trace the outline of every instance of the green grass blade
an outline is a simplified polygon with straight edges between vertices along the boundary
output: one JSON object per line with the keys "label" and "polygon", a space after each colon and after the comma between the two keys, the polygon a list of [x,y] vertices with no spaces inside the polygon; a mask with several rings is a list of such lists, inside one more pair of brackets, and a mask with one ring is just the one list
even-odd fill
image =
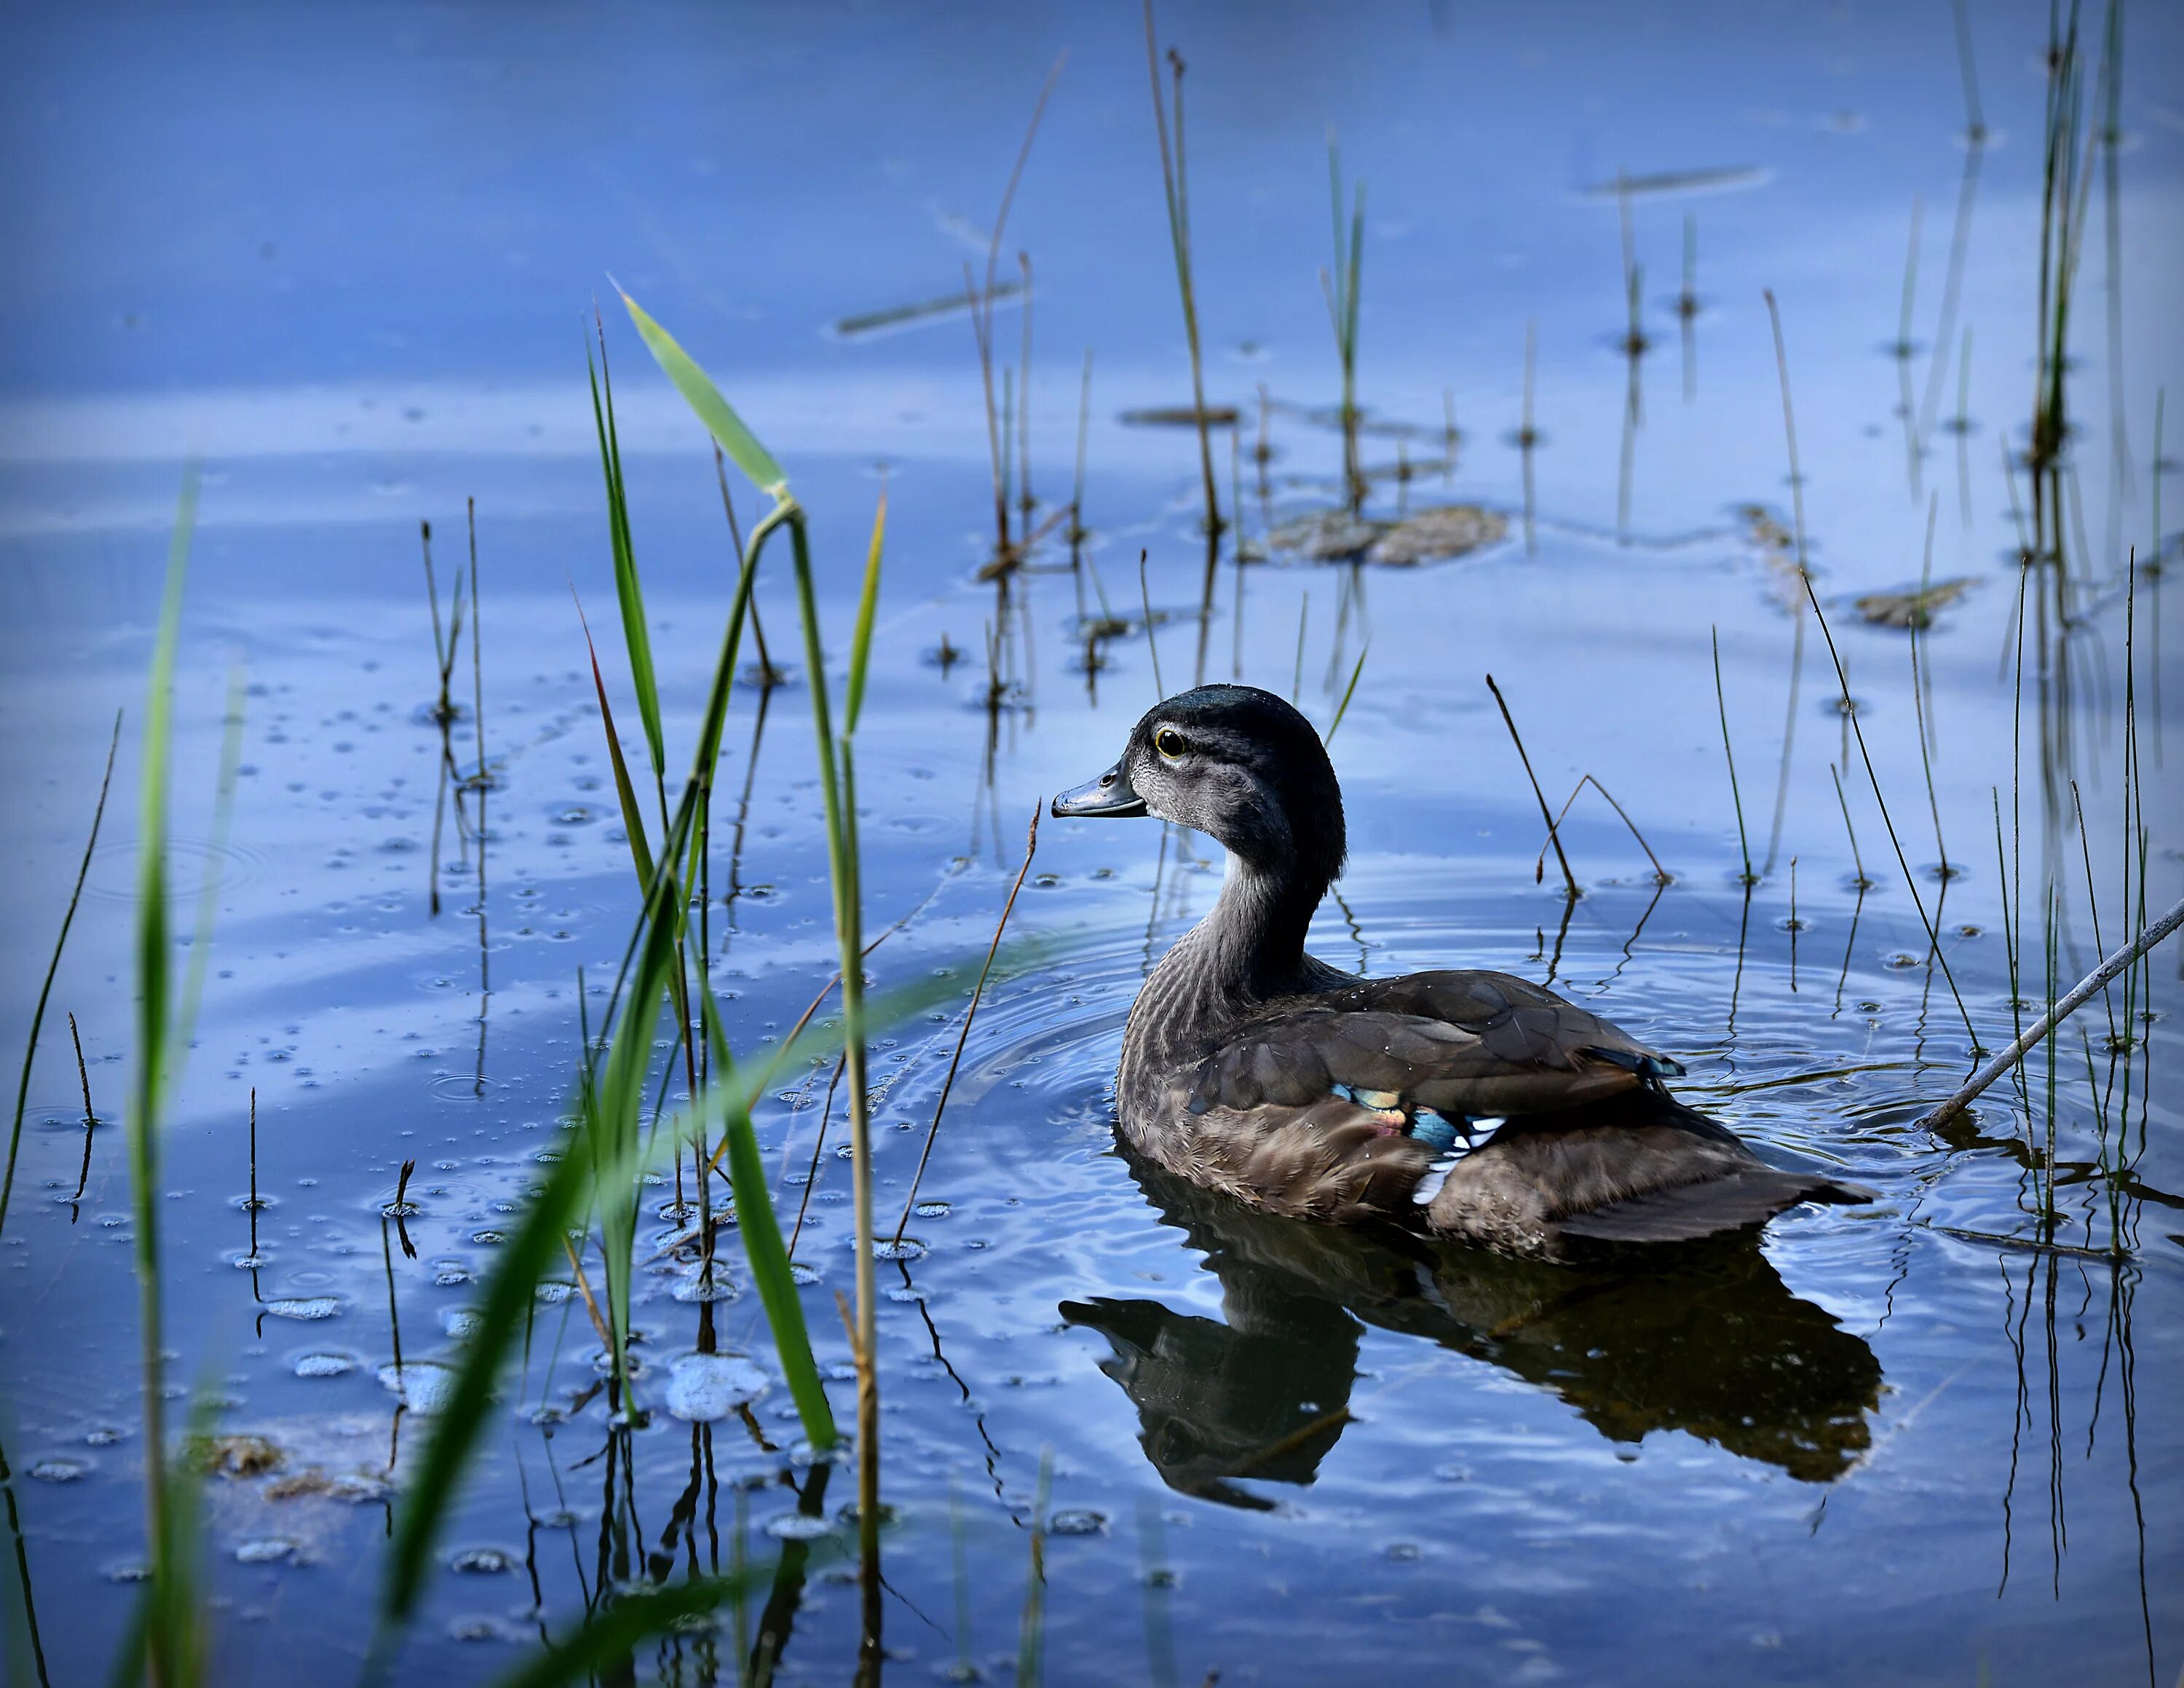
{"label": "green grass blade", "polygon": [[[810,1346],[809,1333],[775,1211],[748,1104],[730,1100],[723,1125],[730,1180],[735,1200],[737,1223],[788,1386],[813,1446],[822,1450],[833,1446],[839,1437]],[[722,1018],[708,982],[702,982],[707,1034],[716,1084],[734,1076],[733,1063],[721,1027]]]}
{"label": "green grass blade", "polygon": [[603,381],[601,369],[592,362],[588,344],[587,352],[597,434],[607,494],[616,591],[638,707],[656,781],[664,780],[665,752],[656,684],[641,589],[627,515],[627,501],[613,410],[610,374]]}
{"label": "green grass blade", "polygon": [[1368,640],[1362,647],[1336,713],[1325,735],[1325,741],[1330,743],[1342,722],[1358,684],[1369,652],[1370,645]]}
{"label": "green grass blade", "polygon": [[166,896],[166,841],[173,687],[182,602],[198,491],[198,471],[193,462],[186,470],[170,546],[148,689],[142,755],[135,957],[137,989],[135,1059],[126,1112],[138,1286],[148,1540],[152,1562],[147,1638],[153,1673],[162,1682],[181,1680],[189,1673],[191,1636],[176,1632],[165,1620],[172,1607],[161,1590],[172,1591],[184,1568],[167,1560],[174,1539],[166,1466],[162,1298],[159,1272],[159,1109],[164,1093],[172,1012]]}
{"label": "green grass blade", "polygon": [[863,700],[877,606],[887,511],[887,495],[883,489],[876,513],[853,641],[845,703],[845,735],[855,734]]}
{"label": "green grass blade", "polygon": [[638,1194],[634,1182],[638,1168],[641,1125],[655,1026],[677,964],[676,941],[682,902],[671,874],[663,875],[648,903],[649,930],[621,1020],[615,1031],[596,1098],[605,1144],[595,1168],[617,1375],[625,1378],[623,1350],[627,1339]]}
{"label": "green grass blade", "polygon": [[579,600],[577,608],[586,641],[625,830],[641,888],[649,885],[653,874],[653,864],[642,815],[619,740],[588,624]]}
{"label": "green grass blade", "polygon": [[627,292],[617,288],[628,312],[653,356],[728,457],[762,490],[778,501],[788,498],[787,478],[777,461],[749,429],[705,372]]}

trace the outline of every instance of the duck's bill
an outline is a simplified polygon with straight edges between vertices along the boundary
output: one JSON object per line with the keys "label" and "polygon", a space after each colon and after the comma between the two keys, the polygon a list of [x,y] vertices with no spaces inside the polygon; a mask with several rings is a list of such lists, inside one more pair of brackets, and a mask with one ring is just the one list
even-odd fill
{"label": "duck's bill", "polygon": [[1148,812],[1144,800],[1138,794],[1120,763],[1095,779],[1055,796],[1050,811],[1056,818],[1083,817],[1114,818],[1143,816]]}

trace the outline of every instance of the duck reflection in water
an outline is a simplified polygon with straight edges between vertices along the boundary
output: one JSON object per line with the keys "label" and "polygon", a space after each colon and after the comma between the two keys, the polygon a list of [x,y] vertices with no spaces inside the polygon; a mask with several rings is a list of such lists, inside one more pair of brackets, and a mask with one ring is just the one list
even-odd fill
{"label": "duck reflection in water", "polygon": [[1138,1406],[1144,1450],[1167,1486],[1193,1496],[1263,1511],[1276,1503],[1238,1484],[1240,1478],[1308,1484],[1347,1425],[1361,1335],[1367,1324],[1429,1339],[1551,1390],[1613,1442],[1637,1443],[1652,1430],[1678,1429],[1812,1483],[1843,1475],[1868,1446],[1882,1371],[1869,1344],[1786,1286],[1749,1232],[1670,1248],[1602,1249],[1591,1258],[1531,1261],[1390,1229],[1372,1232],[1317,1226],[1255,1210],[1202,1189],[1123,1148],[1134,1176],[1167,1223],[1183,1230],[1222,1283],[1225,1322],[1174,1311],[1156,1300],[1101,1299],[1061,1304],[1065,1321],[1100,1332],[1113,1351],[1100,1365]]}

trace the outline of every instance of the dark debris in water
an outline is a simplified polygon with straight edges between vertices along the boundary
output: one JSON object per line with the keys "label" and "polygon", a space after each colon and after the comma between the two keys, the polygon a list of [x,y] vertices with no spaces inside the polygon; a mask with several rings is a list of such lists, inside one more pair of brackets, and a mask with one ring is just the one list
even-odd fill
{"label": "dark debris in water", "polygon": [[1907,630],[1924,630],[1932,625],[1934,612],[1956,601],[1975,583],[1970,578],[1956,578],[1907,591],[1873,593],[1857,597],[1853,605],[1861,618],[1869,624]]}
{"label": "dark debris in water", "polygon": [[1389,567],[1409,567],[1463,556],[1500,542],[1508,533],[1506,516],[1477,505],[1461,504],[1425,508],[1398,522],[1355,516],[1345,511],[1324,511],[1277,525],[1267,536],[1271,548],[1317,562],[1361,561]]}

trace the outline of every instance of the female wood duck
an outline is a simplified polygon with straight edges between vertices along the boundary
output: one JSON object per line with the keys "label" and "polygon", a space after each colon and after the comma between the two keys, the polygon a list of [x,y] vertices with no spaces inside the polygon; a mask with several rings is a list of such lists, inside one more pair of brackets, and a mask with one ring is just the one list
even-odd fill
{"label": "female wood duck", "polygon": [[1823,1175],[1780,1171],[1764,1164],[1730,1132],[1668,1098],[1660,1082],[1684,1069],[1594,1014],[1525,980],[1492,971],[1435,971],[1363,981],[1314,959],[1302,947],[1312,916],[1346,859],[1346,835],[1339,785],[1317,731],[1290,704],[1256,687],[1214,684],[1167,699],[1140,719],[1114,768],[1052,800],[1056,817],[1156,816],[1212,835],[1230,856],[1223,892],[1211,913],[1167,953],[1137,996],[1124,1034],[1116,1092],[1121,1128],[1138,1150],[1190,1180],[1279,1214],[1347,1223],[1391,1219],[1523,1254],[1557,1254],[1567,1237],[1627,1242],[1680,1240],[1757,1223],[1800,1201],[1869,1202],[1875,1193]]}

